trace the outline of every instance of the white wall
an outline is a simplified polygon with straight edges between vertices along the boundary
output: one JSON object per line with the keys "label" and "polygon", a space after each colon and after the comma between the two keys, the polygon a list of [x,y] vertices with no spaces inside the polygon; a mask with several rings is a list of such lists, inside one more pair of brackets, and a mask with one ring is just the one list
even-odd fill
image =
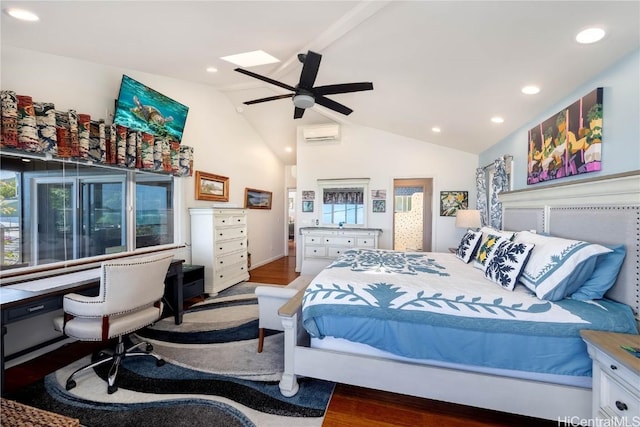
{"label": "white wall", "polygon": [[637,50],[586,84],[580,87],[540,114],[515,132],[480,154],[479,165],[485,165],[504,154],[514,155],[514,190],[528,187],[526,183],[528,136],[528,130],[570,105],[597,87],[603,87],[603,122],[602,167],[601,171],[553,180],[534,185],[538,187],[551,184],[567,183],[571,181],[632,171],[640,170],[640,50]]}
{"label": "white wall", "polygon": [[[398,178],[433,178],[433,230],[432,251],[446,251],[448,247],[457,246],[462,235],[462,230],[455,229],[453,217],[440,217],[439,212],[439,191],[469,191],[469,206],[475,206],[476,195],[475,186],[475,170],[479,161],[476,155],[362,126],[342,125],[340,144],[328,143],[306,143],[302,137],[302,131],[298,128],[297,151],[297,220],[296,228],[312,226],[319,215],[320,197],[316,179],[359,178],[370,178],[369,190],[387,190],[386,213],[372,213],[369,205],[367,215],[367,227],[383,229],[379,245],[386,249],[392,249],[393,219],[393,179]],[[302,190],[314,190],[316,194],[313,213],[301,213],[301,194]],[[299,270],[302,257],[300,253],[301,245],[297,245],[297,266]]]}
{"label": "white wall", "polygon": [[[126,69],[117,68],[2,45],[1,88],[32,97],[36,101],[54,102],[56,109],[74,109],[81,113],[88,113],[95,119],[103,118],[110,124],[122,76],[125,74],[190,107],[183,137],[182,144],[194,147],[194,169],[229,177],[230,192],[229,205],[244,206],[244,188],[249,187],[273,192],[272,210],[249,210],[248,235],[253,268],[283,256],[284,242],[284,166],[242,116],[236,110],[225,95],[208,86]],[[188,206],[211,206],[211,202],[195,200],[194,177],[178,178],[182,210],[175,213],[181,218],[178,244],[190,243]],[[189,249],[178,252],[180,256],[190,261]]]}

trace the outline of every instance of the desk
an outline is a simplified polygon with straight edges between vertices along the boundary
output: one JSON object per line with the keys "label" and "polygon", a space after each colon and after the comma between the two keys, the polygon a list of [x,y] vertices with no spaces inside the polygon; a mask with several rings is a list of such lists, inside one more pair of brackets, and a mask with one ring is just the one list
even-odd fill
{"label": "desk", "polygon": [[[4,367],[5,363],[4,346],[4,336],[7,331],[6,325],[22,320],[56,310],[62,309],[64,295],[70,293],[77,293],[85,295],[97,295],[99,291],[99,268],[90,271],[62,274],[52,279],[55,283],[53,288],[37,287],[33,290],[13,289],[9,285],[0,287],[0,310],[2,321],[2,330],[0,346],[0,365],[2,376],[0,383],[0,395],[4,389]],[[184,260],[173,260],[169,267],[165,281],[165,293],[164,298],[175,319],[175,324],[181,324],[184,310],[183,303],[183,266]],[[70,281],[63,280],[66,276]]]}

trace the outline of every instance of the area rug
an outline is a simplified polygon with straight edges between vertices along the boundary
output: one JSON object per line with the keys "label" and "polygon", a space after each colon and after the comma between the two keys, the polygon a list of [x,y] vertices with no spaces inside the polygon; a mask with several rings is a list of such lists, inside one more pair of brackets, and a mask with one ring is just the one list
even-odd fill
{"label": "area rug", "polygon": [[110,395],[105,391],[108,367],[101,367],[77,377],[77,387],[67,392],[64,387],[67,375],[90,361],[90,355],[7,397],[26,404],[79,419],[82,425],[90,427],[119,426],[321,426],[334,387],[334,383],[313,379],[300,379],[300,391],[293,398],[285,398],[280,394],[278,384],[282,367],[282,333],[272,333],[266,337],[263,353],[257,354],[257,304],[253,290],[257,284],[241,283],[216,296],[192,307],[185,313],[182,326],[173,324],[173,318],[167,318],[140,332],[139,336],[152,343],[155,351],[168,362],[162,367],[156,367],[154,359],[145,357],[125,359],[118,375],[118,391]]}

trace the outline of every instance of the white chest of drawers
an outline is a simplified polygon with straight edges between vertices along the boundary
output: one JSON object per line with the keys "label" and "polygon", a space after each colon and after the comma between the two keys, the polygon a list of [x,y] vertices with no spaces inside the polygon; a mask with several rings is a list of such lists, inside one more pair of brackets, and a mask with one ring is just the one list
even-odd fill
{"label": "white chest of drawers", "polygon": [[597,331],[586,330],[580,332],[587,345],[589,354],[593,361],[592,415],[594,420],[608,420],[606,425],[637,425],[640,421],[640,359],[620,347],[623,346],[640,347],[640,336]]}
{"label": "white chest of drawers", "polygon": [[381,230],[369,228],[343,228],[343,229],[327,227],[305,227],[300,229],[300,233],[302,237],[302,255],[303,259],[301,269],[301,274],[310,275],[315,275],[321,270],[342,254],[345,250],[357,248],[365,248],[374,249],[378,248],[378,240]]}
{"label": "white chest of drawers", "polygon": [[246,210],[233,208],[190,208],[191,224],[191,250],[192,264],[204,265],[205,269],[205,292],[213,295],[239,282],[249,279],[248,267],[247,238],[247,215]]}

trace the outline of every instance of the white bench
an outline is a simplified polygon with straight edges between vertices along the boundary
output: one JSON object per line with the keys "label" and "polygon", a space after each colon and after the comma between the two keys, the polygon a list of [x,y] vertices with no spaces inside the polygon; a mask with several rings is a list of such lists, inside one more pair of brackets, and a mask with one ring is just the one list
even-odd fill
{"label": "white bench", "polygon": [[258,299],[259,313],[259,334],[258,353],[262,353],[264,338],[264,329],[283,331],[284,329],[278,314],[279,308],[302,289],[306,288],[314,276],[310,275],[301,275],[286,286],[279,286],[271,285],[259,286],[254,289]]}

